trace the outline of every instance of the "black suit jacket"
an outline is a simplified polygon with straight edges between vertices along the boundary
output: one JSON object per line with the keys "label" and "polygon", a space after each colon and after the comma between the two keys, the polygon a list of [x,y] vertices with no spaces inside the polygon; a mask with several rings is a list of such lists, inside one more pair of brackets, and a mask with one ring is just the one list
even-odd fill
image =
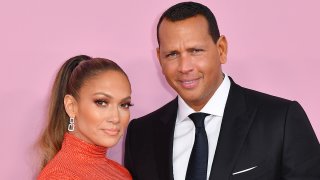
{"label": "black suit jacket", "polygon": [[[231,80],[231,86],[225,109],[215,154],[209,180],[252,180],[250,179],[269,180],[283,179],[290,180],[320,180],[320,147],[316,136],[305,113],[300,105],[296,102],[283,99],[240,87]],[[173,149],[173,138],[178,105],[177,98],[161,108],[143,117],[131,121],[128,127],[125,148],[125,165],[131,173],[134,179],[141,180],[173,180],[173,174],[172,155]],[[248,171],[241,171],[255,167]],[[236,172],[243,172],[235,174]]]}

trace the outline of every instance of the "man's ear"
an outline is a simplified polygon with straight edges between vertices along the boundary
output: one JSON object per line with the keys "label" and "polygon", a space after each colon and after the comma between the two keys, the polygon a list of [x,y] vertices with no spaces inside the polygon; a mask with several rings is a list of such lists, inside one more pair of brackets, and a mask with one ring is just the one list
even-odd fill
{"label": "man's ear", "polygon": [[227,61],[228,45],[226,37],[223,35],[222,34],[218,40],[216,46],[217,44],[218,51],[220,58],[220,62],[221,64],[225,64]]}
{"label": "man's ear", "polygon": [[160,57],[160,48],[158,48],[160,47],[156,48],[157,57],[160,64],[161,64]]}
{"label": "man's ear", "polygon": [[71,95],[67,94],[68,95],[65,95],[64,99],[64,103],[65,111],[67,112],[68,116],[74,118],[76,116],[78,107],[77,106],[77,102],[75,98]]}

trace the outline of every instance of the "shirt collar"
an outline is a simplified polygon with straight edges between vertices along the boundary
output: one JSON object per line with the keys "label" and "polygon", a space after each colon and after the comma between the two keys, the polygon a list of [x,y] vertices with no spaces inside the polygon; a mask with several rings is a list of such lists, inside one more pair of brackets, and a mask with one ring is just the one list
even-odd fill
{"label": "shirt collar", "polygon": [[[207,113],[215,116],[219,116],[222,117],[224,112],[225,107],[229,92],[231,84],[230,80],[226,74],[223,81],[218,88],[214,94],[207,103],[199,112]],[[188,106],[186,102],[179,96],[178,97],[178,106],[177,119],[176,123],[178,123],[186,119],[190,114],[196,112],[189,106]]]}

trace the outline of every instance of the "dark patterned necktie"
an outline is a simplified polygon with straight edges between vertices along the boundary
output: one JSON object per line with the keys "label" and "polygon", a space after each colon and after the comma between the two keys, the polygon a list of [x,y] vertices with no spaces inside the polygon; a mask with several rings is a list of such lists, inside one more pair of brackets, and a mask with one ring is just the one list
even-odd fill
{"label": "dark patterned necktie", "polygon": [[196,128],[195,135],[195,139],[192,151],[190,157],[187,170],[186,176],[186,180],[206,180],[207,175],[208,153],[208,144],[207,135],[205,130],[204,121],[205,117],[209,115],[210,114],[202,113],[194,113],[189,115],[189,117],[194,123]]}

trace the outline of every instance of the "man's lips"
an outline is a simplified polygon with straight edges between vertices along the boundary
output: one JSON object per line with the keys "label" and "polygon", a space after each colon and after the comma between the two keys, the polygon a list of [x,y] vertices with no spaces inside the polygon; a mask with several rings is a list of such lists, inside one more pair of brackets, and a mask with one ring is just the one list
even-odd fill
{"label": "man's lips", "polygon": [[190,89],[194,88],[199,84],[200,78],[195,78],[197,79],[185,79],[177,81],[181,84],[182,87],[186,89]]}

